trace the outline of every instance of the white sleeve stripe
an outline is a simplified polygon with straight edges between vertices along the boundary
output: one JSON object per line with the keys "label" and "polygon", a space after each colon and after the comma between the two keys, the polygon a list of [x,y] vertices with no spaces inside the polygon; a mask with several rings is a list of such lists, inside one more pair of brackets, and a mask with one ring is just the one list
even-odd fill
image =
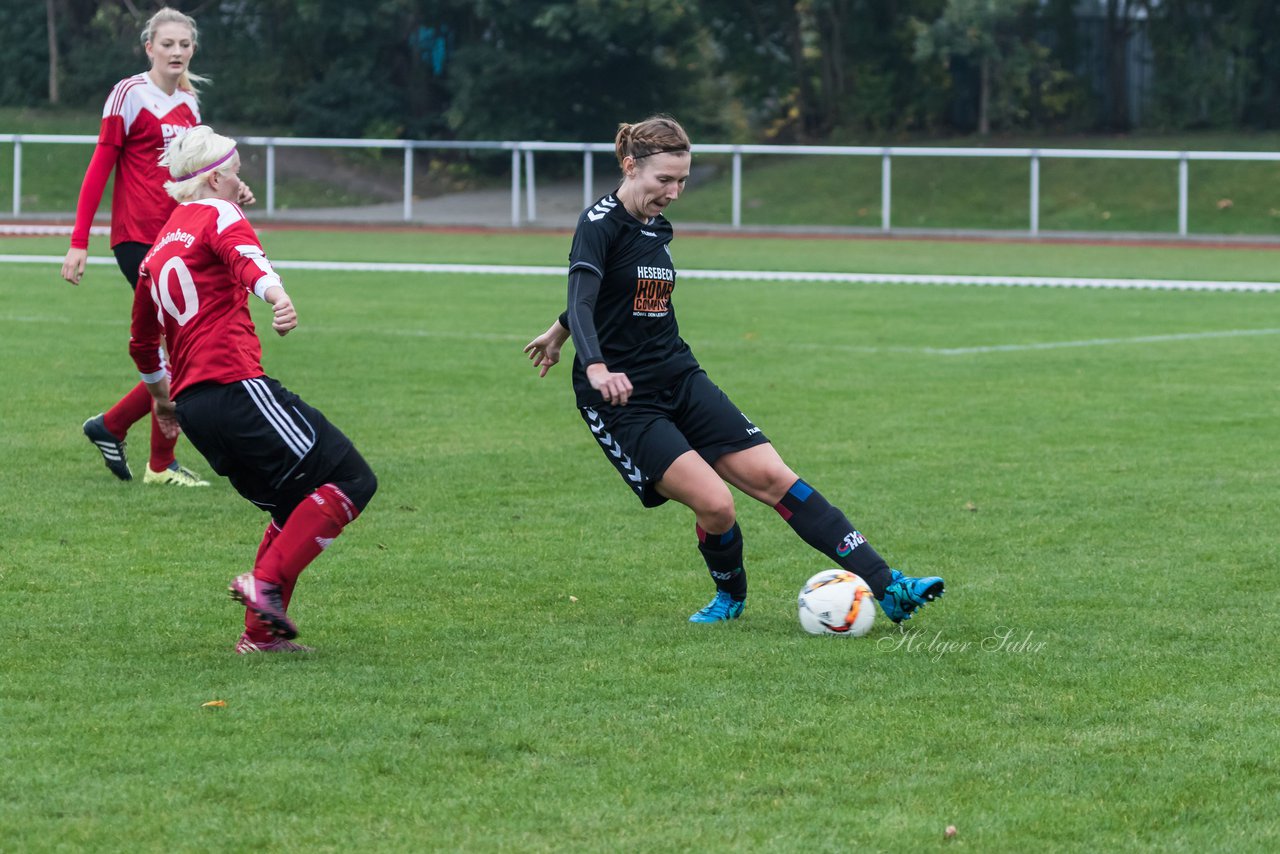
{"label": "white sleeve stripe", "polygon": [[283,284],[278,274],[275,272],[260,246],[253,244],[242,244],[235,247],[241,256],[252,261],[264,275],[256,281],[253,290],[256,296],[265,300],[265,290],[273,285],[283,288]]}
{"label": "white sleeve stripe", "polygon": [[143,82],[139,75],[121,80],[114,86],[104,109],[103,118],[114,115],[124,116],[124,103],[130,90],[137,86],[142,85]]}
{"label": "white sleeve stripe", "polygon": [[230,203],[224,202],[217,206],[219,213],[216,226],[219,235],[228,227],[244,218],[238,207]]}
{"label": "white sleeve stripe", "polygon": [[111,115],[118,116],[122,119],[124,131],[126,136],[130,133],[135,122],[144,108],[143,102],[140,100],[142,81],[136,77],[122,82],[114,97],[108,111],[104,111],[104,119]]}
{"label": "white sleeve stripe", "polygon": [[163,366],[158,370],[151,373],[140,373],[142,381],[146,383],[156,383],[163,379],[167,376],[167,372]]}
{"label": "white sleeve stripe", "polygon": [[189,203],[207,205],[215,208],[218,212],[216,227],[217,233],[221,234],[227,227],[244,218],[244,216],[239,207],[232,203],[221,199],[200,199]]}
{"label": "white sleeve stripe", "polygon": [[274,274],[265,275],[256,282],[253,289],[255,296],[265,301],[265,293],[267,289],[273,286],[277,286],[283,289],[283,285],[279,276]]}

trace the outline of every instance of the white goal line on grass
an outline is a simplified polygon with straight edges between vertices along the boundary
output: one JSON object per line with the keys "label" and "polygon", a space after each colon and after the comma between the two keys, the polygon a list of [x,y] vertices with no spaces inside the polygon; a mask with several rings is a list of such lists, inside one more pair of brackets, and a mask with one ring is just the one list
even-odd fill
{"label": "white goal line on grass", "polygon": [[[761,281],[953,285],[1215,291],[1220,292],[1280,292],[1280,283],[1273,282],[1075,277],[985,276],[974,275],[726,270],[691,270],[678,271],[680,277],[699,279]],[[435,273],[495,275],[567,276],[567,268],[558,266],[315,261],[280,260],[271,262],[278,269],[291,270],[403,273]],[[62,256],[17,255],[0,255],[0,262],[61,265]],[[89,264],[116,266],[114,258],[93,256],[88,259]]]}

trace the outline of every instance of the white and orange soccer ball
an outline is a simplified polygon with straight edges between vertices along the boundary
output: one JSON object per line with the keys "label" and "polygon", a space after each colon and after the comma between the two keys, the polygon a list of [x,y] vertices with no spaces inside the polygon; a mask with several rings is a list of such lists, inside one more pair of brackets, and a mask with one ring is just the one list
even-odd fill
{"label": "white and orange soccer ball", "polygon": [[876,606],[871,590],[861,577],[844,569],[829,569],[815,575],[806,582],[798,597],[799,622],[805,631],[814,635],[833,635],[843,637],[861,637],[869,632],[874,622]]}

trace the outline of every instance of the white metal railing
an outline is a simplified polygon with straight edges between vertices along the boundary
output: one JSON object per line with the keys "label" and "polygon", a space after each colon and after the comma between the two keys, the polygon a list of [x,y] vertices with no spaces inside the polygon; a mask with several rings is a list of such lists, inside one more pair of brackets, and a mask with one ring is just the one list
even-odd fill
{"label": "white metal railing", "polygon": [[[1178,161],[1178,201],[1177,234],[1188,235],[1188,204],[1189,162],[1194,161],[1280,161],[1280,152],[1185,151],[1164,150],[1000,148],[871,146],[737,145],[711,144],[694,146],[697,153],[731,155],[731,224],[734,229],[742,228],[742,157],[746,155],[842,156],[881,158],[881,231],[892,231],[892,158],[901,157],[1025,158],[1029,163],[1028,234],[1040,234],[1040,166],[1043,159],[1102,159]],[[537,195],[534,156],[536,152],[583,152],[583,208],[594,202],[594,154],[615,152],[613,143],[518,141],[441,141],[250,136],[237,138],[240,143],[265,148],[266,216],[275,215],[275,157],[277,147],[400,149],[404,151],[402,219],[413,221],[413,154],[420,150],[510,151],[511,180],[510,223],[514,227],[537,220]],[[0,134],[0,142],[13,144],[13,179],[12,216],[21,216],[22,154],[23,144],[95,144],[96,135]]]}

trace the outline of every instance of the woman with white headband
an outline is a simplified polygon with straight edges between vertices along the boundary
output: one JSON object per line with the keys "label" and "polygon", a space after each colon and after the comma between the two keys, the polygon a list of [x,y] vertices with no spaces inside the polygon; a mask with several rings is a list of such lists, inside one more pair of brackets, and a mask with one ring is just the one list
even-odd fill
{"label": "woman with white headband", "polygon": [[[133,309],[130,352],[154,401],[156,413],[165,429],[175,436],[180,428],[218,474],[226,477],[242,496],[271,515],[251,570],[231,580],[230,595],[246,606],[245,629],[235,647],[237,653],[310,651],[293,641],[298,631],[287,611],[298,576],[362,511],[376,491],[377,478],[348,438],[318,411],[262,371],[261,348],[248,307],[249,293],[273,306],[272,328],[283,337],[298,323],[293,303],[264,253],[259,238],[238,205],[240,160],[234,141],[201,125],[176,138],[161,161],[173,176],[164,186],[178,204],[141,264]],[[157,353],[162,338],[168,352],[171,378]]]}

